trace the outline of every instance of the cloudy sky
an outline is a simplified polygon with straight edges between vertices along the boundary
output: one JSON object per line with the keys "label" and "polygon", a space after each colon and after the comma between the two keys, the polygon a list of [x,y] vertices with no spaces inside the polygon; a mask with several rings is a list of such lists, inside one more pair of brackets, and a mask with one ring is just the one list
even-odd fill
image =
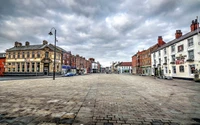
{"label": "cloudy sky", "polygon": [[165,42],[168,42],[174,39],[175,30],[181,29],[184,34],[190,31],[190,25],[192,20],[198,16],[200,17],[200,0],[0,0],[0,52],[5,52],[5,50],[14,46],[14,42],[17,41],[24,43],[28,41],[32,44],[41,44],[43,40],[47,40],[50,43],[54,44],[54,36],[49,36],[48,34],[51,28],[55,27],[57,31],[57,37],[58,41],[57,45],[71,52],[75,55],[78,54],[87,58],[93,57],[97,61],[98,61],[104,66],[109,66],[112,61],[131,61],[131,56],[135,54],[139,50],[147,49],[149,47],[155,44],[158,36],[162,36]]}

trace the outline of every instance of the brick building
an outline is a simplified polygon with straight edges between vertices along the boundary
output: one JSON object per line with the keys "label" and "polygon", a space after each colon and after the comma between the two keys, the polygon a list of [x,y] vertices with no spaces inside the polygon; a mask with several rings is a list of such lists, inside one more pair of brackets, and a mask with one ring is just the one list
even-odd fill
{"label": "brick building", "polygon": [[151,61],[151,53],[157,49],[159,47],[165,44],[165,43],[162,38],[162,36],[158,36],[158,39],[157,44],[154,45],[148,48],[147,50],[139,51],[133,56],[132,57],[132,64],[133,72],[131,73],[135,74],[150,75],[152,74]]}
{"label": "brick building", "polygon": [[5,68],[6,57],[6,53],[0,53],[0,76],[4,76]]}

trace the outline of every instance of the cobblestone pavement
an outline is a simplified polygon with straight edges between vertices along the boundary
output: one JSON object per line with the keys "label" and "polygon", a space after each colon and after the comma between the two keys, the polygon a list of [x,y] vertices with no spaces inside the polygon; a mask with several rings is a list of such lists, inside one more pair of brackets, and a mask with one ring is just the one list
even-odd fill
{"label": "cobblestone pavement", "polygon": [[192,81],[180,80],[171,80],[155,79],[151,77],[127,75],[111,74],[91,74],[91,75],[68,77],[64,77],[56,78],[56,80],[52,80],[52,78],[38,79],[32,79],[4,81],[0,81],[0,125],[135,125],[139,124],[144,125],[167,125],[192,124],[196,125],[200,124],[200,83],[196,83]]}

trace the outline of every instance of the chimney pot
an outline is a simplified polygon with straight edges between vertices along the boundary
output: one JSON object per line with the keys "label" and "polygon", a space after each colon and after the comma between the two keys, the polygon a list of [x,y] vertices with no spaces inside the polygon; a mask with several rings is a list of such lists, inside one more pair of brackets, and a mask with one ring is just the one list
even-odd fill
{"label": "chimney pot", "polygon": [[16,40],[15,45],[16,48],[18,46],[18,42]]}
{"label": "chimney pot", "polygon": [[176,30],[175,37],[177,39],[181,37],[182,35],[182,34],[181,30]]}
{"label": "chimney pot", "polygon": [[161,46],[164,44],[165,44],[165,43],[162,38],[162,36],[158,36],[158,45]]}
{"label": "chimney pot", "polygon": [[27,46],[29,46],[30,44],[27,40],[25,44]]}
{"label": "chimney pot", "polygon": [[45,45],[49,43],[45,40],[43,40],[43,45]]}

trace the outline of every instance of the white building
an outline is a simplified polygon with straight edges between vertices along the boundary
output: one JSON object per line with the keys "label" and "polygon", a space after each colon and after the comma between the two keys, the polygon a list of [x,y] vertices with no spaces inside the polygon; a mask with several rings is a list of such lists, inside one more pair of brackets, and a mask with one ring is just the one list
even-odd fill
{"label": "white building", "polygon": [[131,75],[132,71],[132,62],[122,62],[118,64],[117,67],[118,73],[121,73],[119,74],[124,73],[130,73]]}
{"label": "white building", "polygon": [[183,78],[190,79],[194,78],[194,74],[195,70],[196,70],[200,71],[200,34],[198,33],[200,29],[199,26],[198,20],[192,21],[191,27],[191,31],[183,36],[181,30],[176,30],[175,37],[175,39],[158,48],[157,50],[151,53],[151,61],[152,67],[154,70],[152,71],[152,75],[162,76],[166,77]]}

